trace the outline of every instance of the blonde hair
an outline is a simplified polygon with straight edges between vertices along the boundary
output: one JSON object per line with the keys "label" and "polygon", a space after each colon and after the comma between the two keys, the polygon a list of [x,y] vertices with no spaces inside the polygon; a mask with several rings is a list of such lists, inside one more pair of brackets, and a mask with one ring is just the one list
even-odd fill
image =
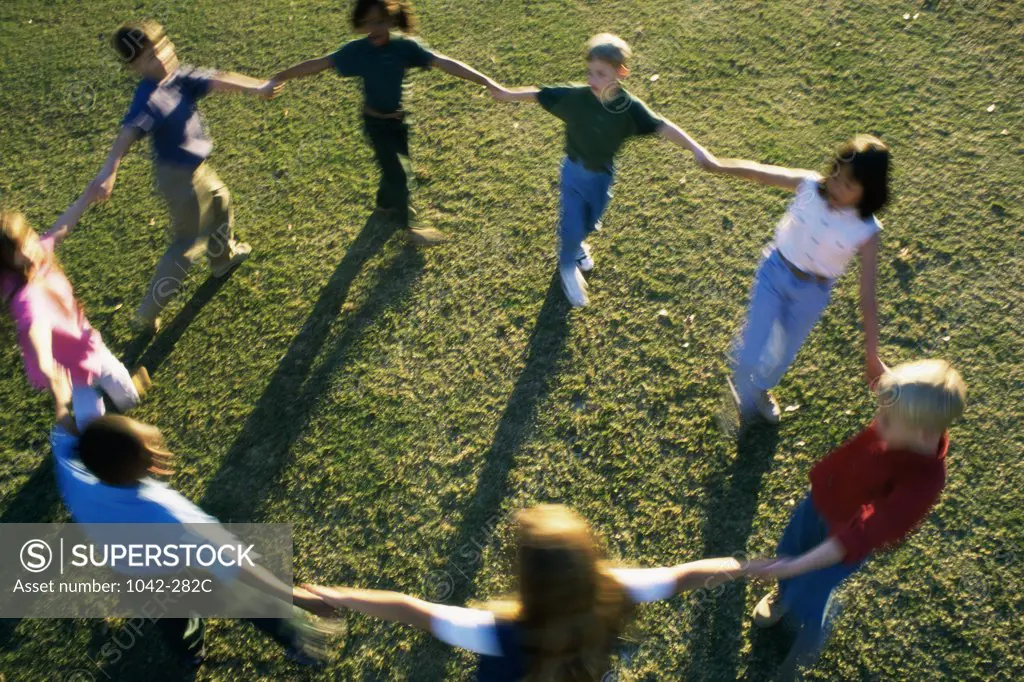
{"label": "blonde hair", "polygon": [[576,513],[561,505],[541,505],[522,511],[517,515],[518,595],[488,606],[498,618],[515,622],[521,627],[523,648],[528,673],[524,679],[530,682],[597,682],[608,669],[613,644],[631,613],[632,606],[623,588],[611,574],[602,550],[588,523]]}
{"label": "blonde hair", "polygon": [[625,67],[632,56],[632,49],[621,37],[608,33],[601,33],[590,38],[586,46],[586,61],[597,59],[608,63],[617,68]]}
{"label": "blonde hair", "polygon": [[885,373],[879,380],[878,397],[880,408],[888,415],[907,426],[919,428],[932,432],[941,432],[961,416],[965,408],[967,388],[960,374],[946,360],[920,360],[902,364]]}

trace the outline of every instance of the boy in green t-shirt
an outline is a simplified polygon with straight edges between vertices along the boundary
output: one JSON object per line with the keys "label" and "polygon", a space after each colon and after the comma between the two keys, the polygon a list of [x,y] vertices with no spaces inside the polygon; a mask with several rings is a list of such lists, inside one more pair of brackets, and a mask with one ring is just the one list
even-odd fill
{"label": "boy in green t-shirt", "polygon": [[431,51],[416,40],[402,35],[415,33],[415,21],[410,3],[403,0],[358,0],[352,13],[352,25],[357,31],[366,32],[366,37],[348,42],[334,53],[300,63],[276,74],[271,80],[280,84],[291,79],[311,76],[333,68],[340,76],[353,76],[362,78],[364,97],[364,128],[381,171],[381,178],[376,200],[376,212],[392,216],[402,228],[408,229],[410,240],[422,246],[429,246],[445,241],[446,237],[437,229],[413,228],[410,221],[409,184],[411,169],[409,162],[408,128],[402,106],[403,80],[408,69],[433,67],[460,78],[492,88],[498,87],[494,81],[464,64]]}
{"label": "boy in green t-shirt", "polygon": [[566,123],[566,157],[562,162],[559,233],[559,271],[564,291],[572,306],[585,306],[588,302],[586,283],[581,272],[590,271],[594,266],[586,236],[600,227],[600,220],[610,197],[609,191],[614,180],[614,158],[625,141],[632,136],[657,134],[693,152],[699,161],[708,153],[685,132],[669,121],[653,114],[644,103],[621,87],[620,79],[629,74],[627,63],[632,51],[627,43],[613,34],[599,34],[589,40],[586,49],[588,84],[562,87],[528,87],[508,89],[499,86],[491,88],[492,96],[499,101],[535,101]]}

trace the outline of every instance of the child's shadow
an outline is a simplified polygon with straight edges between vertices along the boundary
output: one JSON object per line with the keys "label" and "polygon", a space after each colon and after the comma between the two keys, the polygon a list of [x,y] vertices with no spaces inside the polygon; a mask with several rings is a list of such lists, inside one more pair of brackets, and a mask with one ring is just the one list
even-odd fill
{"label": "child's shadow", "polygon": [[[742,430],[737,437],[737,456],[728,470],[721,470],[709,481],[706,497],[710,502],[705,515],[703,534],[705,541],[702,556],[720,556],[737,555],[746,545],[752,526],[762,479],[770,467],[779,440],[776,426],[756,425]],[[678,678],[694,681],[736,679],[742,631],[751,625],[746,615],[745,581],[738,581],[716,589],[717,596],[708,609],[696,615],[690,635],[691,656],[688,670]]]}

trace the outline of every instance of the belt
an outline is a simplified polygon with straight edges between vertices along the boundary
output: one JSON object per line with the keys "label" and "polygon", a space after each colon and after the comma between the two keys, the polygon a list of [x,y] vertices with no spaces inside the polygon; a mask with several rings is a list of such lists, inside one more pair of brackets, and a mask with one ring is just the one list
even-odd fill
{"label": "belt", "polygon": [[364,106],[364,115],[371,118],[386,120],[402,120],[406,115],[404,110],[400,109],[394,112],[386,113],[378,111],[368,106]]}
{"label": "belt", "polygon": [[833,279],[818,274],[805,272],[790,261],[782,254],[780,250],[776,249],[776,252],[781,260],[798,280],[805,282],[814,282],[818,284],[829,284]]}

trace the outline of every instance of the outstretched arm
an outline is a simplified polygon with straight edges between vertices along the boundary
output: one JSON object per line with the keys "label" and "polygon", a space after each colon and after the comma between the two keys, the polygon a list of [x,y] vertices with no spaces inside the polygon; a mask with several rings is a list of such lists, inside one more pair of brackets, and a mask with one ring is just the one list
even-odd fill
{"label": "outstretched arm", "polygon": [[489,87],[492,96],[496,101],[510,102],[537,101],[537,97],[541,90],[536,87],[523,87],[505,88],[499,84],[495,84],[493,87]]}
{"label": "outstretched arm", "polygon": [[702,163],[702,167],[711,172],[750,180],[761,184],[779,187],[795,192],[802,181],[811,178],[816,178],[817,174],[810,170],[790,168],[768,165],[746,160],[732,159],[718,159],[709,154],[706,163]]}
{"label": "outstretched arm", "polygon": [[59,245],[75,226],[87,209],[90,203],[90,196],[87,190],[64,212],[47,232],[45,236],[53,239],[56,246]]}
{"label": "outstretched arm", "polygon": [[759,567],[748,571],[752,577],[782,580],[801,575],[832,566],[842,562],[846,554],[846,550],[836,537],[831,537],[813,549],[796,557],[780,559],[763,567]]}
{"label": "outstretched arm", "polygon": [[303,585],[303,588],[318,596],[333,607],[351,609],[370,616],[415,627],[426,632],[431,632],[431,619],[441,606],[401,593],[389,591]]}
{"label": "outstretched arm", "polygon": [[672,122],[667,119],[663,119],[663,121],[658,127],[658,134],[663,138],[692,152],[702,167],[707,167],[712,161],[714,157],[703,147],[692,138],[689,134]]}
{"label": "outstretched arm", "polygon": [[321,57],[305,61],[283,70],[272,76],[271,81],[280,83],[299,78],[303,78],[315,75],[332,68],[331,54]]}
{"label": "outstretched arm", "polygon": [[433,56],[432,67],[459,78],[485,86],[491,89],[500,87],[497,83],[487,76],[477,71],[463,63],[445,56],[435,53]]}
{"label": "outstretched arm", "polygon": [[116,175],[122,159],[136,141],[141,137],[142,133],[139,129],[132,126],[123,126],[101,170],[92,181],[86,191],[90,201],[98,201],[102,202],[108,200],[111,196],[116,179]]}
{"label": "outstretched arm", "polygon": [[210,80],[210,88],[212,92],[233,93],[240,93],[262,97],[266,99],[271,99],[277,96],[283,87],[283,82],[271,80],[261,80],[233,72],[217,72]]}

